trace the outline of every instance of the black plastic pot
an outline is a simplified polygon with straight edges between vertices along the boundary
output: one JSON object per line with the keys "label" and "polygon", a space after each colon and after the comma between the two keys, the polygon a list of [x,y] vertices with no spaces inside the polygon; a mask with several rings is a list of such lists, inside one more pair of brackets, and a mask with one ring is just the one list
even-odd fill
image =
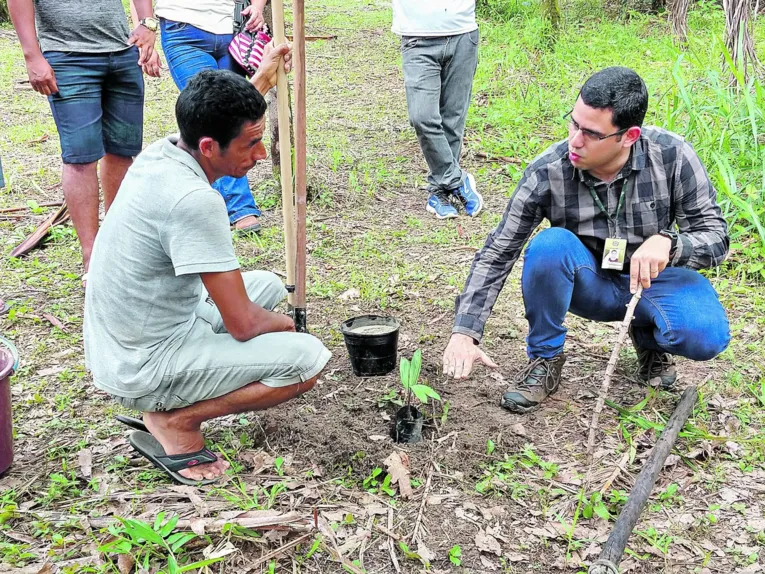
{"label": "black plastic pot", "polygon": [[422,440],[423,416],[421,412],[415,407],[410,404],[401,408],[397,411],[391,435],[395,442],[402,443],[415,443]]}
{"label": "black plastic pot", "polygon": [[373,315],[366,315],[349,319],[342,323],[341,329],[349,355],[354,374],[358,376],[376,376],[388,374],[396,367],[397,359],[397,348],[400,322],[393,317]]}

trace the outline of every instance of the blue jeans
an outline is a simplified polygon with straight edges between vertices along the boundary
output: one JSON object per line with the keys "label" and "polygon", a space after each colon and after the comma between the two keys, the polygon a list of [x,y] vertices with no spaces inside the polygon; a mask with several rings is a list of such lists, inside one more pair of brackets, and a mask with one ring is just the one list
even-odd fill
{"label": "blue jeans", "polygon": [[133,157],[139,154],[142,146],[143,123],[144,85],[142,73],[138,64],[139,49],[134,46],[117,52],[89,53],[48,51],[43,54],[54,72],[59,91],[48,98],[59,135],[63,162],[69,164],[85,164],[97,161],[107,153],[125,157]]}
{"label": "blue jeans", "polygon": [[[600,263],[575,234],[563,228],[549,228],[539,233],[526,248],[522,277],[522,288],[529,328],[527,351],[530,358],[551,358],[562,352],[567,329],[562,325],[567,311],[591,320],[612,322],[623,320],[631,294],[629,288],[629,275],[601,269]],[[649,289],[644,290],[635,312],[632,327],[637,344],[642,348],[665,352],[699,361],[712,359],[726,348],[730,339],[728,320],[716,293],[707,279],[692,269],[668,267],[653,280]]]}
{"label": "blue jeans", "polygon": [[[200,29],[186,23],[172,21],[161,18],[160,22],[161,34],[161,44],[172,78],[181,91],[196,73],[203,70],[218,69],[227,69],[244,76],[244,71],[231,57],[228,51],[228,46],[234,34],[213,34]],[[226,203],[230,222],[233,223],[250,215],[261,216],[261,211],[255,203],[246,177],[238,178],[224,176],[214,182],[212,186],[222,195]]]}
{"label": "blue jeans", "polygon": [[478,55],[479,30],[453,36],[437,37],[402,37],[401,43],[402,61],[409,118],[415,130],[423,154],[429,167],[428,182],[428,191],[432,193],[441,190],[451,191],[459,187],[465,175],[459,164],[466,119],[471,98],[473,78],[477,67]]}

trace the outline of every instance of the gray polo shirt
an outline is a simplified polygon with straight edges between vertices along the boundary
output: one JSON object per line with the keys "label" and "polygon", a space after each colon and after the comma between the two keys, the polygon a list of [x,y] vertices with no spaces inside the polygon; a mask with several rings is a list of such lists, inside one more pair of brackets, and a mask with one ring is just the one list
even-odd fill
{"label": "gray polo shirt", "polygon": [[129,34],[127,15],[121,0],[34,0],[35,19],[39,44],[42,52],[53,51],[95,53],[104,53],[120,51],[128,48],[127,41]]}
{"label": "gray polo shirt", "polygon": [[201,167],[192,156],[176,146],[178,136],[172,136],[146,147],[130,168],[96,238],[90,264],[85,302],[84,335],[86,366],[92,373],[95,385],[110,394],[131,398],[143,397],[158,387],[177,349],[181,346],[195,319],[195,310],[204,290],[200,273],[229,271],[240,268],[233,247],[225,203],[221,195],[211,187]]}

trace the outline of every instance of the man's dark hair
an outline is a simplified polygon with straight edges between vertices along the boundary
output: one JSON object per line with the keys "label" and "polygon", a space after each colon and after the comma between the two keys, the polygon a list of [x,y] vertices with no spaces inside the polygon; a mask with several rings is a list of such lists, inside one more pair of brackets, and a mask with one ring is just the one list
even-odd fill
{"label": "man's dark hair", "polygon": [[196,74],[181,92],[175,106],[176,119],[183,142],[192,149],[197,150],[201,137],[212,137],[224,151],[233,139],[238,136],[245,122],[256,122],[263,117],[267,108],[265,100],[257,89],[247,79],[225,70],[205,70]]}
{"label": "man's dark hair", "polygon": [[581,88],[580,93],[582,100],[587,106],[598,109],[611,109],[613,116],[612,123],[620,130],[625,130],[634,126],[642,126],[648,107],[648,93],[644,82],[637,73],[627,67],[610,67],[599,71],[590,77]]}

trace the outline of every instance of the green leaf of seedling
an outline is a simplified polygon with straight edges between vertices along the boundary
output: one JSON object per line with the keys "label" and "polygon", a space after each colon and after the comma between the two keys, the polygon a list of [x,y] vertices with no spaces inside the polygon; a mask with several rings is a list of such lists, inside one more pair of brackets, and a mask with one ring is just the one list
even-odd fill
{"label": "green leaf of seedling", "polygon": [[408,360],[403,356],[400,361],[400,373],[401,381],[403,388],[409,390],[409,378],[410,364]]}
{"label": "green leaf of seedling", "polygon": [[418,348],[415,352],[412,358],[411,364],[411,368],[409,374],[409,385],[412,386],[416,384],[418,380],[421,371],[422,359],[422,353]]}
{"label": "green leaf of seedling", "polygon": [[424,404],[428,402],[428,396],[425,389],[426,389],[425,385],[418,385],[411,386],[411,391],[414,393],[418,400]]}
{"label": "green leaf of seedling", "polygon": [[494,451],[496,447],[495,443],[490,439],[488,439],[487,442],[486,449],[486,453],[487,455],[491,455]]}
{"label": "green leaf of seedling", "polygon": [[165,513],[164,511],[158,513],[157,517],[156,517],[153,525],[153,529],[155,532],[159,532],[160,530],[161,525],[164,521]]}
{"label": "green leaf of seedling", "polygon": [[456,566],[461,566],[461,555],[462,557],[461,547],[458,545],[454,545],[449,552],[449,558],[450,562]]}

